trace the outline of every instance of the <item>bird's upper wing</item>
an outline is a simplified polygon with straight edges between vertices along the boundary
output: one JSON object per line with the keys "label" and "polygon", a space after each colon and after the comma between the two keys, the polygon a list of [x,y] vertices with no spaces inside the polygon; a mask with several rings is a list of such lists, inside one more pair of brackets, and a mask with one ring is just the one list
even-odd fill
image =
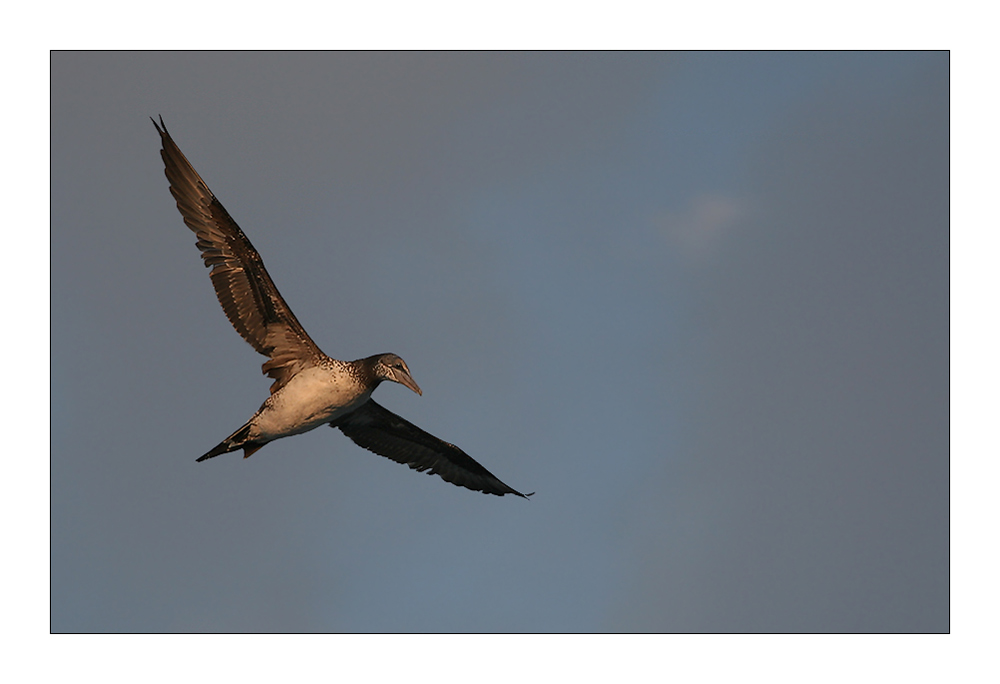
{"label": "bird's upper wing", "polygon": [[500,496],[512,494],[526,498],[532,494],[524,495],[505,484],[458,447],[435,437],[369,399],[360,408],[333,422],[331,426],[339,428],[356,444],[375,453],[405,464],[418,471],[429,470],[431,474],[437,474],[447,481],[470,489]]}
{"label": "bird's upper wing", "polygon": [[161,155],[172,194],[185,223],[197,235],[197,242],[206,266],[211,268],[210,277],[225,314],[238,333],[258,352],[270,358],[261,366],[264,373],[275,380],[270,387],[272,395],[301,369],[311,364],[321,353],[284,301],[266,270],[260,256],[237,224],[214,195],[171,138],[161,118],[159,123],[153,122],[162,139]]}

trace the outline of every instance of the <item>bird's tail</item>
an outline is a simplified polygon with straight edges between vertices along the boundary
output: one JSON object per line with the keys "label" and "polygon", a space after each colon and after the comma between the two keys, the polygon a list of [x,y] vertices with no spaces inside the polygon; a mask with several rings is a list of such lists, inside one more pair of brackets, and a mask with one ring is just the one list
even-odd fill
{"label": "bird's tail", "polygon": [[240,449],[244,449],[244,458],[247,458],[265,445],[265,443],[250,441],[248,438],[252,423],[248,422],[207,453],[195,460],[200,462],[222,454],[231,452]]}

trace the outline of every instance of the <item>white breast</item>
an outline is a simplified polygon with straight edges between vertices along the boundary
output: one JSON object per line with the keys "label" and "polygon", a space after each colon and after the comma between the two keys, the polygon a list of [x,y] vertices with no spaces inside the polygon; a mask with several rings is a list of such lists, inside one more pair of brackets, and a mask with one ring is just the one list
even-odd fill
{"label": "white breast", "polygon": [[336,369],[312,367],[297,374],[283,387],[266,401],[252,421],[255,425],[254,436],[270,440],[305,432],[331,421],[345,412],[350,412],[369,399],[372,390],[364,390],[352,375]]}

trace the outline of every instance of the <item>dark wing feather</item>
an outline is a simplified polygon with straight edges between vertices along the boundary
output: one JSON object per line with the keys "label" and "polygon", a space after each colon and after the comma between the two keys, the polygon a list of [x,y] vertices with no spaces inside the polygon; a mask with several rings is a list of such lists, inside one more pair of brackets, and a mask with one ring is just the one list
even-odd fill
{"label": "dark wing feather", "polygon": [[431,474],[438,474],[448,482],[474,490],[496,495],[513,494],[526,498],[532,494],[524,495],[505,484],[459,448],[435,437],[369,399],[366,403],[356,410],[332,423],[359,446],[420,471],[429,470]]}
{"label": "dark wing feather", "polygon": [[266,270],[261,258],[241,229],[214,195],[171,138],[161,118],[160,123],[153,122],[161,137],[163,147],[161,153],[170,189],[185,223],[197,236],[197,244],[206,266],[211,268],[210,277],[225,314],[238,333],[258,352],[270,358],[261,366],[264,373],[275,380],[271,387],[272,395],[295,374],[321,356],[321,352],[305,331],[281,296]]}

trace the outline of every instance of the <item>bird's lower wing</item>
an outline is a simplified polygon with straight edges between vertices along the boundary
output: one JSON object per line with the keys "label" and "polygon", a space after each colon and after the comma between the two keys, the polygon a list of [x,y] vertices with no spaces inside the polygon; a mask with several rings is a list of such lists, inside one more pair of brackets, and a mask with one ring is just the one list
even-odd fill
{"label": "bird's lower wing", "polygon": [[400,463],[406,464],[418,471],[428,471],[441,477],[448,482],[474,490],[500,496],[511,494],[526,498],[532,494],[525,495],[508,486],[456,446],[435,437],[369,399],[362,407],[331,423],[331,427],[337,427],[359,446]]}

